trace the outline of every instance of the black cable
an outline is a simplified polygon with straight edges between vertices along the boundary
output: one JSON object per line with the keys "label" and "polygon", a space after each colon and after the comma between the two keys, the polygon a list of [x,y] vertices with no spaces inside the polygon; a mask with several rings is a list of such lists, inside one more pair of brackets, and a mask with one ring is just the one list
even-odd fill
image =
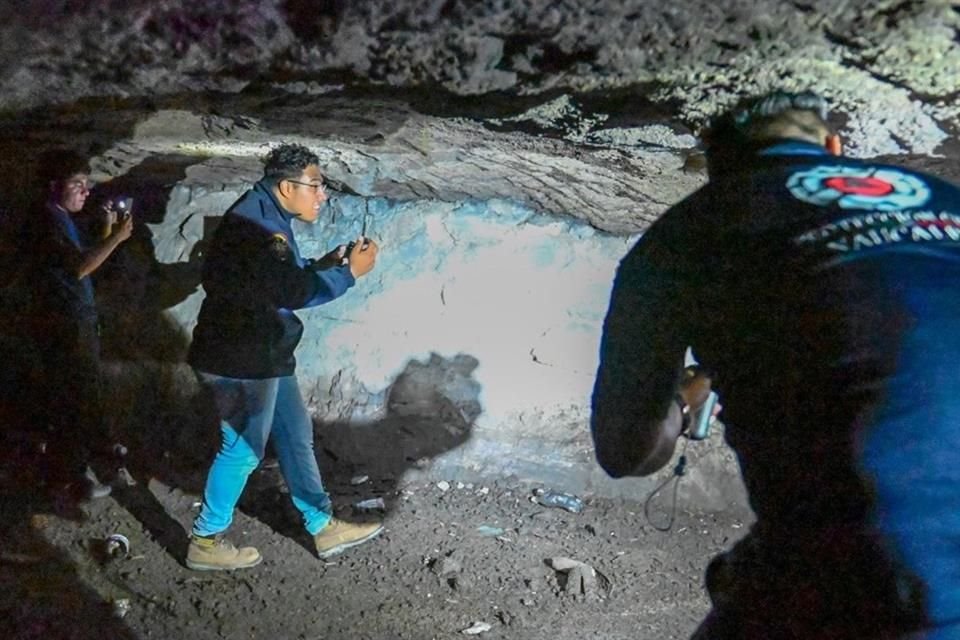
{"label": "black cable", "polygon": [[[659,531],[666,532],[671,530],[675,520],[677,505],[677,497],[680,478],[685,475],[687,460],[685,455],[685,451],[689,440],[685,439],[683,450],[673,470],[672,475],[659,485],[649,494],[644,502],[644,514],[649,524]],[[669,517],[665,527],[661,527],[654,523],[649,511],[649,507],[653,498],[671,482],[675,482],[673,490],[672,501]]]}

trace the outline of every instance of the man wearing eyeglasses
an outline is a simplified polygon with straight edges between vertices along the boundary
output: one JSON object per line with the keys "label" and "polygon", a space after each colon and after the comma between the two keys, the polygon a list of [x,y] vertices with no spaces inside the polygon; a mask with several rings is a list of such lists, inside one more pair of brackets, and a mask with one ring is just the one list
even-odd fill
{"label": "man wearing eyeglasses", "polygon": [[222,443],[207,476],[201,511],[194,522],[185,565],[194,570],[232,570],[259,565],[262,555],[253,547],[237,548],[223,536],[249,476],[264,457],[267,440],[271,435],[293,503],[302,515],[305,528],[313,536],[318,555],[323,559],[373,538],[383,530],[381,524],[351,524],[333,517],[330,499],[323,486],[314,451],[313,423],[302,399],[295,374],[295,351],[304,327],[293,311],[322,304],[340,297],[374,266],[378,248],[372,240],[359,239],[348,255],[342,245],[314,263],[301,257],[291,226],[293,219],[314,223],[326,198],[317,156],[302,145],[284,144],[268,153],[263,178],[225,214],[213,238],[205,260],[202,283],[207,294],[199,314],[188,359],[215,403],[219,415]]}
{"label": "man wearing eyeglasses", "polygon": [[32,219],[32,263],[28,271],[31,290],[30,329],[42,360],[44,378],[41,398],[35,399],[42,423],[53,435],[46,444],[47,480],[61,497],[79,500],[109,496],[110,487],[100,483],[88,462],[93,454],[108,448],[102,422],[100,348],[97,313],[91,276],[132,233],[133,223],[130,217],[119,219],[111,207],[105,207],[106,228],[97,241],[89,243],[78,228],[76,219],[83,210],[91,189],[86,157],[63,149],[45,153],[40,162],[40,179],[47,192],[46,202],[39,215]]}

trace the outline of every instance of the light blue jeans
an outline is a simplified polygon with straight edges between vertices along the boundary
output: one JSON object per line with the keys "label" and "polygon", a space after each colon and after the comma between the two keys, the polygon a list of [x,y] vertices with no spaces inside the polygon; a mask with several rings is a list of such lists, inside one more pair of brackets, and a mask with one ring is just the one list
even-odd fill
{"label": "light blue jeans", "polygon": [[236,379],[197,371],[198,378],[212,394],[220,420],[222,441],[207,478],[201,510],[193,525],[194,535],[209,536],[225,531],[231,524],[234,510],[250,475],[263,459],[268,437],[272,434],[282,474],[290,491],[293,503],[302,514],[305,527],[312,536],[329,524],[332,510],[331,501],[323,486],[314,451],[313,425],[302,399],[295,376],[263,379]]}

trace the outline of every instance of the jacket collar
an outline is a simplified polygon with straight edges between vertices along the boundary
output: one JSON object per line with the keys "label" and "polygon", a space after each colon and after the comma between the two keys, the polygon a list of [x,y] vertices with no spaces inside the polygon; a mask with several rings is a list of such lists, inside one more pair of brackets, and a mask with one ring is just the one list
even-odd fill
{"label": "jacket collar", "polygon": [[298,217],[287,210],[280,204],[273,191],[271,183],[264,180],[259,180],[254,186],[254,190],[259,197],[268,199],[279,213],[284,222],[289,225],[291,221]]}
{"label": "jacket collar", "polygon": [[823,146],[804,141],[791,139],[777,141],[759,150],[758,154],[762,156],[777,155],[828,155],[828,151]]}

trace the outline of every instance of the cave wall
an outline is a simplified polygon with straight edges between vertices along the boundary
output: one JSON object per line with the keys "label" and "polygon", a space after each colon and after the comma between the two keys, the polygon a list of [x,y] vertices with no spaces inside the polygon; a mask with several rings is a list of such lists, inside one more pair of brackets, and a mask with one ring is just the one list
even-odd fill
{"label": "cave wall", "polygon": [[[303,390],[323,429],[377,427],[387,415],[415,422],[427,415],[452,428],[435,445],[398,454],[411,460],[407,472],[448,476],[513,475],[578,491],[641,495],[661,478],[611,482],[595,465],[585,426],[601,320],[617,261],[654,219],[705,181],[695,134],[706,118],[743,95],[775,87],[818,90],[829,99],[848,154],[902,162],[950,178],[960,177],[956,132],[960,119],[960,4],[946,0],[778,1],[575,2],[544,0],[306,2],[295,0],[235,3],[228,12],[219,1],[34,0],[0,7],[0,214],[27,207],[33,196],[26,182],[41,150],[64,143],[92,155],[99,195],[134,193],[139,207],[135,238],[98,277],[107,328],[108,367],[117,422],[170,433],[170,446],[199,439],[195,384],[183,358],[202,295],[198,281],[205,243],[225,208],[259,176],[259,157],[278,141],[302,142],[317,152],[334,195],[319,224],[296,231],[306,253],[315,255],[357,233],[364,213],[383,248],[379,268],[344,299],[303,314],[307,330],[298,356]],[[718,427],[709,441],[692,445],[681,497],[711,509],[743,503],[737,467]]]}
{"label": "cave wall", "polygon": [[[401,201],[335,193],[315,225],[295,224],[295,233],[303,255],[319,255],[359,233],[365,216],[369,234],[382,245],[376,269],[340,300],[300,313],[306,328],[297,354],[300,385],[322,433],[325,424],[374,424],[388,414],[422,418],[436,416],[470,430],[463,444],[436,456],[425,469],[436,476],[466,481],[508,475],[565,489],[610,495],[644,490],[649,481],[613,482],[595,465],[588,427],[590,394],[597,365],[600,334],[616,266],[637,236],[604,232],[572,216],[545,216],[511,200]],[[173,187],[162,219],[151,226],[156,261],[171,265],[197,257],[220,214],[250,183],[238,183],[219,190],[197,185]],[[165,312],[186,338],[193,327],[203,294],[199,288]],[[737,492],[704,491],[694,474],[688,483],[704,507],[723,508]],[[731,472],[715,462],[707,486]],[[209,164],[222,168],[223,160],[214,159]]]}

